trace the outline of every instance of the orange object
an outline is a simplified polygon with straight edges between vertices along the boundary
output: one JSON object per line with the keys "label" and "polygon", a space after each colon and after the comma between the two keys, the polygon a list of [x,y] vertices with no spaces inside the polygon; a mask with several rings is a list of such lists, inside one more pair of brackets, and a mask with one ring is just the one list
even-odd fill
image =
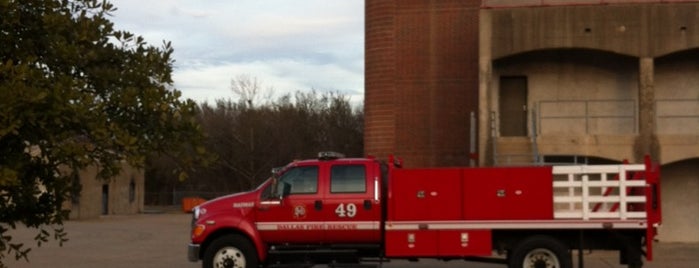
{"label": "orange object", "polygon": [[202,198],[198,197],[186,197],[182,199],[182,208],[183,212],[188,213],[192,212],[194,208],[195,207],[202,203],[206,202],[206,200]]}

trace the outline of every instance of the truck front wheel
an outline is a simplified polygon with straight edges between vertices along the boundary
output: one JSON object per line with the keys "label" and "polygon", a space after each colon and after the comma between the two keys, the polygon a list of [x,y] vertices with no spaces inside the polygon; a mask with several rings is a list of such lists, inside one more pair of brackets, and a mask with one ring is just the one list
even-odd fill
{"label": "truck front wheel", "polygon": [[220,237],[215,240],[209,245],[205,251],[203,261],[203,268],[249,268],[258,267],[258,261],[256,251],[254,247],[247,238],[239,235],[232,234]]}
{"label": "truck front wheel", "polygon": [[509,256],[509,268],[572,268],[572,262],[570,254],[567,247],[559,241],[553,238],[546,236],[534,236],[524,240],[517,245]]}

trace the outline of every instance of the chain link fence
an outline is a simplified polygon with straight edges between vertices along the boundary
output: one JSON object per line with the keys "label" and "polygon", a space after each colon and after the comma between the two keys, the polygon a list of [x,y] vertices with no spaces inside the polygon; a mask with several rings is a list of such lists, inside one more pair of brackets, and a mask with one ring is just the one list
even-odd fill
{"label": "chain link fence", "polygon": [[201,198],[206,200],[210,200],[225,195],[232,194],[232,192],[215,192],[193,191],[171,191],[169,192],[146,192],[145,197],[145,205],[150,206],[178,206],[182,204],[182,200],[186,198],[191,198],[196,197]]}

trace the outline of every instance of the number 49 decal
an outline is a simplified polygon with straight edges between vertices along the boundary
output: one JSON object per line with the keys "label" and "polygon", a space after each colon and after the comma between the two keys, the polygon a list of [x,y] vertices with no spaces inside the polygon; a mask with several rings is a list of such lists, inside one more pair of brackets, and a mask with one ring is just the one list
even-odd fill
{"label": "number 49 decal", "polygon": [[335,213],[341,218],[347,217],[351,218],[356,216],[357,212],[357,208],[355,204],[351,203],[347,204],[342,203],[338,205],[339,206],[335,209]]}

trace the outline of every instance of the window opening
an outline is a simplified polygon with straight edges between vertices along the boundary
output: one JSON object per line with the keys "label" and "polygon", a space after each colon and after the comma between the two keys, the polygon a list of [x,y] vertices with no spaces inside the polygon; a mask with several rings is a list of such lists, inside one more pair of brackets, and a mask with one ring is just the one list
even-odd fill
{"label": "window opening", "polygon": [[331,193],[362,193],[366,192],[366,169],[364,165],[339,165],[331,167]]}

